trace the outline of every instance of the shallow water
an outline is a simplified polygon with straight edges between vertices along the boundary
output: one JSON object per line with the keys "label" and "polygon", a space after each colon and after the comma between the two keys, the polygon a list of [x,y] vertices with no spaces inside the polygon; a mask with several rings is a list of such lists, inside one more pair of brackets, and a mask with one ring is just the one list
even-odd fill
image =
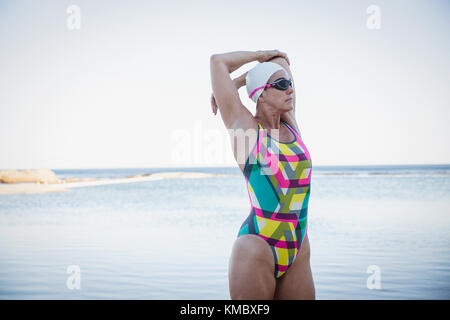
{"label": "shallow water", "polygon": [[[189,170],[189,171],[226,172],[230,176],[201,179],[173,179],[124,184],[77,188],[65,193],[56,193],[0,196],[0,299],[228,299],[228,261],[239,227],[248,214],[250,207],[244,179],[237,168]],[[311,245],[311,265],[318,299],[450,299],[450,176],[447,168],[436,170],[382,168],[383,174],[370,174],[374,169],[337,168],[331,171],[316,169],[313,173],[310,202],[308,234]],[[56,172],[60,176],[120,176],[151,172],[151,170],[83,170]],[[80,266],[80,290],[67,288],[67,266]],[[380,289],[367,289],[368,267],[375,265],[380,269]]]}

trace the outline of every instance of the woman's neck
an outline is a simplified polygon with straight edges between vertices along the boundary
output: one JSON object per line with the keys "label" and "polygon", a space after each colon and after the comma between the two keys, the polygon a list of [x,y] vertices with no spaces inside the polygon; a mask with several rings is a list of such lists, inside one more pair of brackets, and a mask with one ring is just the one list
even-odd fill
{"label": "woman's neck", "polygon": [[281,126],[281,118],[279,114],[273,114],[267,116],[255,115],[255,119],[266,129],[277,129],[279,130]]}

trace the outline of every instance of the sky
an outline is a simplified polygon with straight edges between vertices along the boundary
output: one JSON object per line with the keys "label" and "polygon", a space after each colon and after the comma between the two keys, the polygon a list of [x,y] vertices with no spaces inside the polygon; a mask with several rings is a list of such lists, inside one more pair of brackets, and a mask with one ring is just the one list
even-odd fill
{"label": "sky", "polygon": [[[302,138],[310,153],[313,165],[360,165],[449,164],[450,108],[450,1],[443,1],[251,1],[92,1],[70,0],[38,1],[0,0],[0,169],[51,168],[99,168],[236,166],[227,132],[219,113],[213,115],[210,104],[211,90],[209,58],[213,54],[234,51],[279,50],[288,53],[297,92],[296,115]],[[255,115],[255,106],[242,87],[239,91],[242,102]],[[235,78],[255,65],[256,61],[243,66],[230,75]]]}

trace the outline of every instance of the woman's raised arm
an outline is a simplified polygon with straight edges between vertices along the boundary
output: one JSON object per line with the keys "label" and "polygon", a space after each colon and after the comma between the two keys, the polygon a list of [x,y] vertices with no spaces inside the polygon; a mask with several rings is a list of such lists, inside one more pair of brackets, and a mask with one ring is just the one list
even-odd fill
{"label": "woman's raised arm", "polygon": [[280,57],[285,59],[289,64],[289,61],[286,54],[277,50],[260,50],[256,51],[237,51],[220,54],[213,54],[210,59],[211,78],[213,94],[212,98],[213,110],[214,112],[214,103],[220,111],[223,120],[227,129],[234,129],[236,120],[241,120],[244,116],[253,117],[241,101],[238,93],[238,89],[235,82],[230,77],[230,73],[236,70],[243,65],[256,60],[260,62],[264,62],[275,57]]}
{"label": "woman's raised arm", "polygon": [[243,104],[240,99],[236,83],[231,79],[230,74],[231,73],[243,65],[259,59],[259,52],[247,51],[236,51],[222,54],[215,54],[211,56],[210,61],[211,80],[213,93],[212,99],[212,103],[215,103],[218,108],[227,129],[234,129],[234,121],[247,113],[251,115],[251,114]]}
{"label": "woman's raised arm", "polygon": [[[248,72],[245,72],[245,73],[234,79],[233,80],[234,85],[235,85],[237,90],[239,90],[242,86],[246,85],[246,76]],[[218,107],[214,97],[214,94],[211,94],[211,101],[212,111],[214,115],[218,115],[217,114]]]}

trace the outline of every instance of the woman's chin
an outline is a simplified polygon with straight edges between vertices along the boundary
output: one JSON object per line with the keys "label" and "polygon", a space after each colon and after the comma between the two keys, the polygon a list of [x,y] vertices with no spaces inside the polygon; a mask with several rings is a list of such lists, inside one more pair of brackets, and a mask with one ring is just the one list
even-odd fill
{"label": "woman's chin", "polygon": [[279,111],[282,113],[288,112],[294,110],[294,106],[293,106],[292,102],[286,102],[283,106]]}
{"label": "woman's chin", "polygon": [[286,104],[286,108],[285,112],[288,112],[294,110],[294,107],[292,103],[288,103]]}

